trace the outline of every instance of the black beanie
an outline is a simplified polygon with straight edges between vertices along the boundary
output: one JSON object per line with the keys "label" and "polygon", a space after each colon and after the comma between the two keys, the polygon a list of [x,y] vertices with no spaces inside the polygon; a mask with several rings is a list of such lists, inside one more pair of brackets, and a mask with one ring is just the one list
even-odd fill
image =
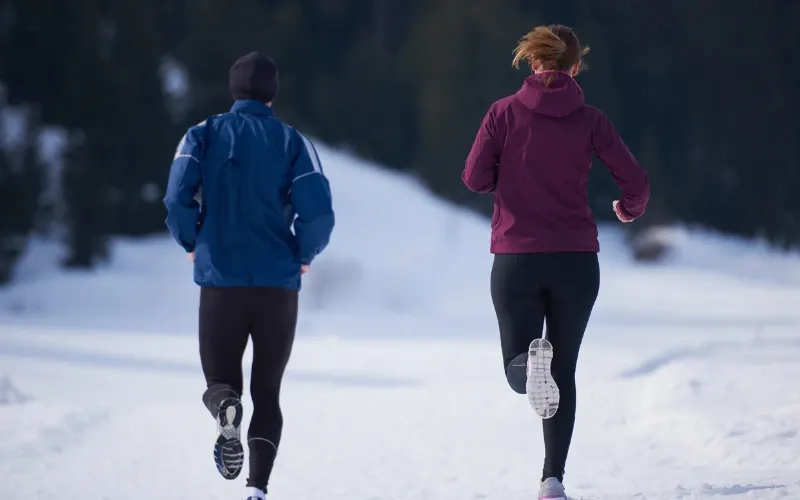
{"label": "black beanie", "polygon": [[279,83],[278,68],[274,61],[264,54],[256,51],[241,57],[234,63],[229,72],[229,86],[232,97],[236,100],[252,99],[264,103],[272,102],[277,95]]}

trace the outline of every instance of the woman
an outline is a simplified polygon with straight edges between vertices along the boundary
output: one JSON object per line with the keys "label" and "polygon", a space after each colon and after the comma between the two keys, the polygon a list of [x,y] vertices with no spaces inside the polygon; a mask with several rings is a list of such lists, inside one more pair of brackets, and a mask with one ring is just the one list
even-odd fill
{"label": "woman", "polygon": [[[483,121],[465,165],[462,180],[471,191],[494,194],[494,210],[490,251],[495,254],[491,277],[491,293],[499,325],[504,366],[509,384],[517,393],[526,394],[535,411],[543,418],[545,457],[539,500],[566,500],[562,479],[574,425],[576,405],[575,374],[580,345],[599,290],[598,231],[587,199],[587,186],[593,154],[609,168],[622,195],[612,206],[619,220],[628,223],[643,215],[650,193],[648,176],[627,148],[608,118],[599,110],[585,104],[582,90],[574,79],[583,67],[582,57],[587,53],[571,28],[559,25],[535,28],[522,38],[514,52],[513,66],[526,62],[533,69],[518,92],[493,103]],[[542,338],[546,323],[547,339]]]}

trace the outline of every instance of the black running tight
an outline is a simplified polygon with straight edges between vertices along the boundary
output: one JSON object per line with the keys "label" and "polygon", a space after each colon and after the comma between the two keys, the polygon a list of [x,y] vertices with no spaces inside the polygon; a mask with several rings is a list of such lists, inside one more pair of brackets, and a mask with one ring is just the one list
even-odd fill
{"label": "black running tight", "polygon": [[499,254],[495,256],[491,278],[491,293],[499,325],[504,366],[509,383],[516,392],[525,394],[525,367],[511,367],[513,359],[520,356],[526,357],[530,343],[537,338],[541,338],[546,325],[546,337],[553,346],[554,357],[551,367],[552,375],[560,390],[560,401],[558,410],[552,418],[543,420],[545,455],[543,478],[554,477],[562,481],[575,421],[576,403],[575,373],[581,342],[599,291],[599,266],[597,254],[593,252],[533,254]]}
{"label": "black running tight", "polygon": [[253,356],[250,385],[253,413],[247,435],[250,471],[247,485],[266,490],[282,435],[283,419],[279,401],[281,382],[292,350],[298,311],[298,291],[264,287],[242,288],[216,288],[202,287],[200,295],[199,326],[199,344],[201,361],[207,384],[203,400],[214,417],[222,401],[233,393],[240,396],[243,390],[242,360],[248,340],[252,338]]}

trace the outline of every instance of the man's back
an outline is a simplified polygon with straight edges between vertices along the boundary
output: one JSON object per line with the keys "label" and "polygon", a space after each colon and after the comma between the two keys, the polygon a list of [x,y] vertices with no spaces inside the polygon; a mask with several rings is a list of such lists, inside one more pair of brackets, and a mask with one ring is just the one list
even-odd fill
{"label": "man's back", "polygon": [[[328,243],[334,222],[329,185],[323,173],[318,156],[312,144],[296,130],[277,119],[269,106],[253,100],[238,100],[230,112],[212,117],[190,129],[180,144],[173,164],[169,190],[165,202],[169,210],[167,223],[174,236],[187,250],[195,252],[195,282],[202,286],[232,287],[241,286],[269,286],[299,290],[301,265],[308,264]],[[201,192],[199,210],[194,209],[195,200],[186,198],[199,191],[192,186],[198,186]]]}

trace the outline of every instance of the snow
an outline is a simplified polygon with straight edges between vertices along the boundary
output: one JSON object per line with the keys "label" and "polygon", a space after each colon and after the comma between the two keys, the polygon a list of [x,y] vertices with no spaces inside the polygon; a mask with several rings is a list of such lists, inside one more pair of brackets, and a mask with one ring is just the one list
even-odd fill
{"label": "snow", "polygon": [[8,376],[4,376],[0,375],[0,406],[25,403],[28,399],[28,397],[16,388]]}
{"label": "snow", "polygon": [[[334,191],[338,223],[329,249],[313,266],[304,286],[298,336],[282,394],[286,427],[268,498],[347,500],[534,499],[543,454],[539,421],[524,399],[506,388],[489,290],[488,221],[433,198],[414,180],[320,146],[320,152]],[[635,265],[616,226],[601,228],[602,291],[581,354],[578,376],[578,417],[565,480],[570,496],[581,500],[800,499],[800,310],[800,256],[685,228],[668,231],[674,249],[666,263]],[[215,427],[199,401],[204,385],[197,357],[196,332],[197,290],[183,252],[166,237],[114,241],[112,261],[93,272],[60,270],[55,265],[63,249],[51,242],[36,240],[18,270],[16,283],[0,292],[0,499],[235,499],[244,493],[244,479],[226,483],[215,471],[211,456]]]}
{"label": "snow", "polygon": [[164,57],[159,71],[162,84],[162,88],[166,98],[166,102],[172,116],[176,123],[181,121],[185,116],[189,102],[191,86],[189,80],[187,68],[179,61],[172,57]]}

